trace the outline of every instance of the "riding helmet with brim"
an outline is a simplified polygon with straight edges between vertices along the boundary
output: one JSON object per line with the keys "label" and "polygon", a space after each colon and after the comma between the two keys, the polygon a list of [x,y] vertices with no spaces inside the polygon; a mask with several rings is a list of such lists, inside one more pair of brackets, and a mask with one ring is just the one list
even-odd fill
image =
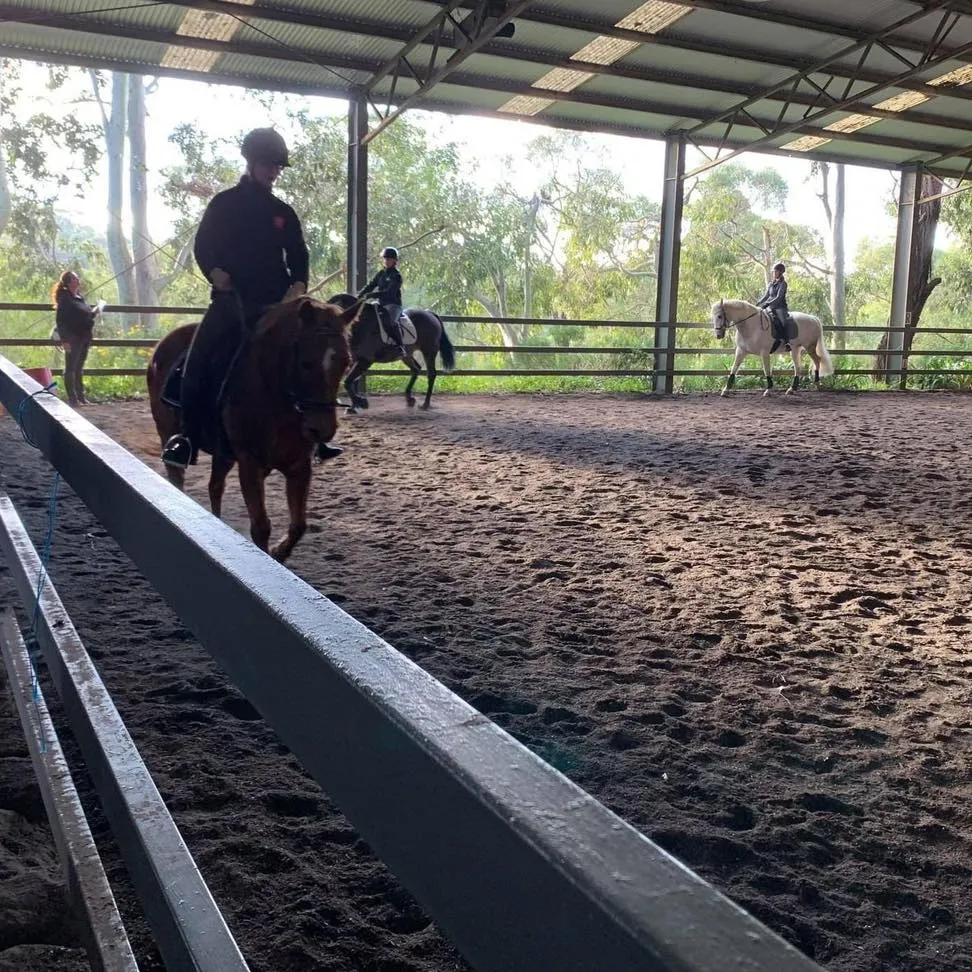
{"label": "riding helmet with brim", "polygon": [[290,166],[288,149],[285,140],[274,128],[258,128],[249,132],[244,138],[241,145],[241,154],[248,163],[259,163],[284,167]]}

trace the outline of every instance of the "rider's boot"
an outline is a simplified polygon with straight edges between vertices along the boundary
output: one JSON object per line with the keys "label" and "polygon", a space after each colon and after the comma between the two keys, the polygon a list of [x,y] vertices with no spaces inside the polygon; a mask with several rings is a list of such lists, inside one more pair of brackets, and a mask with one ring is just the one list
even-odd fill
{"label": "rider's boot", "polygon": [[322,462],[328,459],[335,458],[343,453],[343,448],[335,446],[328,443],[320,443],[317,448],[316,453],[316,458]]}

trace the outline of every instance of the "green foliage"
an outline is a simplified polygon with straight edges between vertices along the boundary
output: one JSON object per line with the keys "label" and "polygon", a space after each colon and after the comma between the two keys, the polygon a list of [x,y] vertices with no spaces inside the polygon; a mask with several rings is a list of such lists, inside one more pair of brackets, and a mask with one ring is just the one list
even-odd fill
{"label": "green foliage", "polygon": [[[494,345],[490,354],[459,353],[459,368],[648,369],[653,365],[653,329],[500,323],[498,317],[651,321],[655,315],[655,279],[660,207],[656,200],[628,193],[620,175],[577,134],[549,133],[535,138],[527,148],[529,167],[541,175],[528,191],[510,181],[486,189],[455,144],[438,142],[409,114],[373,141],[370,152],[370,250],[375,259],[384,244],[402,248],[406,303],[489,320],[448,327],[455,343]],[[0,270],[4,300],[45,300],[55,272],[67,265],[80,269],[87,291],[110,300],[116,297],[102,232],[74,226],[60,215],[94,177],[101,133],[34,110],[24,96],[19,68],[0,61]],[[829,319],[829,288],[825,242],[814,229],[780,218],[787,205],[788,185],[778,171],[726,164],[687,187],[679,301],[681,320],[707,322],[713,302],[724,296],[754,299],[764,291],[772,264],[780,258],[789,265],[790,307]],[[322,117],[279,96],[259,95],[263,111],[279,118],[291,144],[293,165],[284,172],[277,189],[300,213],[311,253],[312,283],[341,266],[345,252],[347,131],[344,117]],[[209,288],[193,264],[190,244],[208,199],[240,178],[239,136],[221,140],[192,125],[180,125],[169,136],[181,160],[166,171],[158,191],[173,217],[173,230],[159,252],[159,291],[168,306],[201,306]],[[945,201],[944,218],[963,245],[940,252],[939,269],[945,281],[927,303],[922,326],[967,324],[972,285],[972,195],[964,193]],[[866,241],[847,280],[847,321],[882,326],[888,315],[893,246],[885,241]],[[645,391],[646,379],[548,377],[497,379],[439,378],[444,391],[601,389]],[[691,371],[730,366],[729,341],[718,346],[711,329],[680,329],[677,344],[713,352],[680,355],[677,367]],[[54,318],[47,314],[0,317],[0,335],[46,336]],[[143,368],[147,351],[95,349],[90,367]],[[187,318],[163,314],[156,323],[133,330],[116,319],[102,324],[102,335],[159,335]],[[99,393],[137,393],[144,388],[142,377],[93,381]],[[508,346],[607,348],[572,355],[510,352]],[[51,90],[79,83],[71,69],[51,69]],[[878,334],[862,333],[848,336],[849,351],[876,347]],[[55,170],[45,148],[56,138],[69,162]],[[47,348],[21,354],[25,364],[57,363]],[[688,375],[678,383],[684,389],[716,387],[716,380]],[[372,388],[401,391],[400,379],[374,378]],[[866,368],[869,357],[846,355],[844,367]],[[838,378],[839,386],[860,387],[868,379]],[[964,373],[966,358],[941,356]],[[338,279],[324,293],[345,289]],[[915,358],[914,367],[929,367],[929,360]]]}

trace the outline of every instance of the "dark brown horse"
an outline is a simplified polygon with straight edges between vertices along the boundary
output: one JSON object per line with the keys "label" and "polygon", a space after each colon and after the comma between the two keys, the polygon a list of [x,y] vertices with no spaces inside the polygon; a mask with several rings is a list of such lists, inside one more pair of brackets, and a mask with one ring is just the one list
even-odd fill
{"label": "dark brown horse", "polygon": [[[211,511],[219,517],[226,479],[234,464],[238,463],[241,489],[250,519],[252,540],[262,549],[268,551],[271,527],[265,504],[264,483],[271,470],[279,470],[285,477],[290,522],[287,534],[269,551],[278,561],[285,561],[306,530],[306,509],[312,471],[312,456],[317,444],[329,442],[337,430],[338,386],[351,361],[347,331],[359,308],[348,311],[307,298],[274,306],[260,319],[231,372],[220,407],[199,445],[213,456],[209,488]],[[180,428],[180,411],[162,399],[168,372],[189,347],[197,324],[186,324],[174,330],[157,344],[148,368],[147,379],[152,414],[162,444]],[[184,486],[184,470],[166,466],[168,477],[180,490]]]}
{"label": "dark brown horse", "polygon": [[[361,304],[353,295],[342,293],[331,297],[331,302],[348,310],[357,304],[362,307],[360,316],[351,331],[351,349],[355,364],[343,383],[352,402],[351,413],[368,406],[368,400],[360,391],[360,379],[374,363],[391,362],[402,357],[395,348],[385,342],[376,304],[372,301]],[[427,391],[421,409],[429,409],[437,373],[436,364],[437,356],[441,352],[444,370],[451,371],[455,365],[455,352],[441,319],[432,311],[410,307],[406,312],[415,326],[416,338],[414,342],[405,340],[406,354],[403,360],[412,373],[405,392],[407,406],[414,407],[416,403],[412,390],[423,369],[413,356],[416,350],[421,353],[427,370]]]}

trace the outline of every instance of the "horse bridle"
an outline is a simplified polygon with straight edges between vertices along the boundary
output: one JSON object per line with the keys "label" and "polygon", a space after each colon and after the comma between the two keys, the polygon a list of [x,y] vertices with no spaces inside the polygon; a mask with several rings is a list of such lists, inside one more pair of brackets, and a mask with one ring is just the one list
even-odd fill
{"label": "horse bridle", "polygon": [[299,338],[295,338],[293,344],[293,371],[294,375],[293,388],[288,385],[287,393],[292,402],[295,411],[301,414],[310,414],[334,411],[340,408],[351,408],[350,403],[344,402],[337,398],[331,399],[322,399],[307,397],[302,394],[303,386],[301,375]]}
{"label": "horse bridle", "polygon": [[[724,298],[720,298],[720,304],[719,315],[723,322],[725,332],[732,327],[737,327],[741,324],[757,316],[769,315],[765,308],[758,308],[755,312],[748,315],[738,321],[727,321],[724,310]],[[764,331],[767,328],[763,327]]]}

